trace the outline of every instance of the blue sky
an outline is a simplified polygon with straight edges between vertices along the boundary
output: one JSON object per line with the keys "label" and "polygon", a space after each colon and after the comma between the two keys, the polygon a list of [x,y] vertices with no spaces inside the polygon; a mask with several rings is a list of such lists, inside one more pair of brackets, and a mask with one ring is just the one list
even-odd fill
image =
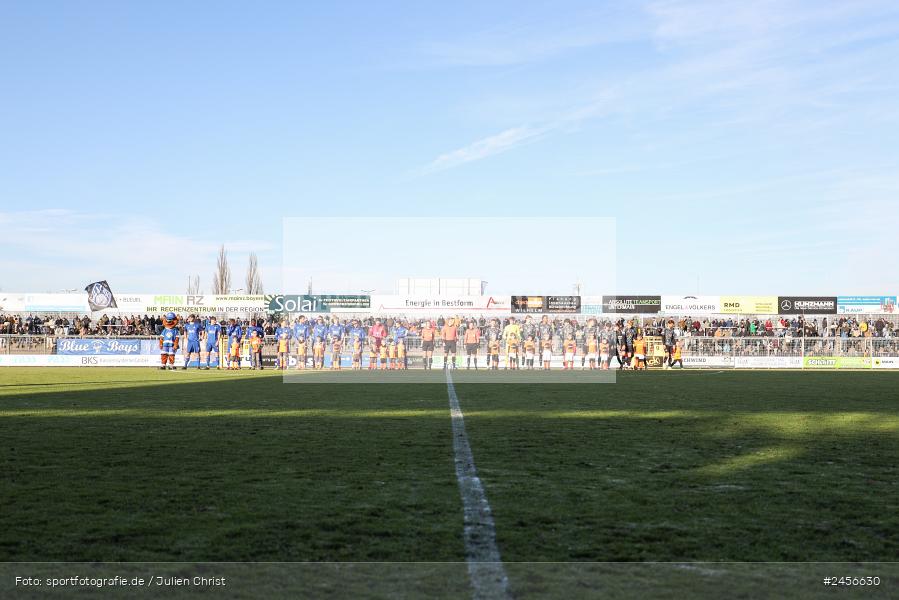
{"label": "blue sky", "polygon": [[[617,282],[607,282],[604,268],[581,276],[587,292],[743,294],[896,293],[897,221],[899,198],[899,4],[894,1],[714,2],[269,3],[3,3],[0,7],[0,248],[0,286],[5,291],[48,291],[82,286],[95,278],[107,278],[115,289],[139,292],[182,292],[188,274],[198,273],[208,292],[217,246],[224,242],[231,252],[235,279],[240,279],[250,250],[259,253],[267,289],[279,287],[283,217],[417,216],[615,218],[617,248],[596,236],[597,261],[615,257]],[[432,263],[404,269],[401,259],[373,265],[360,287],[389,287],[400,276],[471,276],[499,282],[509,273],[503,251],[513,233],[499,231],[495,260],[461,264],[436,252]],[[525,280],[508,280],[508,286],[536,293],[568,286],[562,275],[538,260]],[[535,240],[535,253],[564,249],[563,230]],[[461,233],[460,243],[483,244],[486,232]],[[351,240],[345,256],[347,271],[360,260]]]}

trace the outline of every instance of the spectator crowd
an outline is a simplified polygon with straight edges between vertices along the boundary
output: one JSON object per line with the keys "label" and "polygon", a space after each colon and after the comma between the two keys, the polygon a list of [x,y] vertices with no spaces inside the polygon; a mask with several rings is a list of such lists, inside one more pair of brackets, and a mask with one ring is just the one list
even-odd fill
{"label": "spectator crowd", "polygon": [[[661,335],[665,322],[674,320],[677,337],[769,337],[790,339],[800,337],[845,338],[873,337],[892,338],[899,336],[898,324],[886,317],[838,316],[806,319],[802,316],[788,316],[757,318],[711,317],[645,317],[629,317],[644,335]],[[163,328],[161,315],[125,316],[104,314],[94,320],[88,316],[74,317],[58,315],[0,315],[0,335],[40,335],[85,337],[140,336],[157,336]],[[564,340],[569,332],[577,339],[583,339],[592,327],[603,328],[607,325],[624,324],[625,318],[594,317],[588,316],[557,318],[529,316],[517,318],[518,322],[538,324],[553,337]],[[448,316],[433,320],[439,331],[450,317],[460,324],[462,334],[467,327],[478,327],[482,336],[486,336],[488,328],[494,323],[504,329],[515,316],[493,319],[482,317]],[[377,323],[383,323],[391,337],[396,328],[402,326],[414,337],[423,319],[367,316],[358,320],[367,331]],[[274,335],[281,317],[260,318],[258,324],[267,335]],[[338,323],[347,329],[351,325],[352,318],[338,318]],[[239,319],[238,324],[249,326],[250,319]],[[331,324],[334,317],[329,317],[323,321]]]}

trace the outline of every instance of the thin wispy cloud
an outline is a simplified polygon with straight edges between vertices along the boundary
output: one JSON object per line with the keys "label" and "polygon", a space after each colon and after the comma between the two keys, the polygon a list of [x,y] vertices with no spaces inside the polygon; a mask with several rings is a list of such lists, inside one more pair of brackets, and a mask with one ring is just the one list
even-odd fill
{"label": "thin wispy cloud", "polygon": [[419,176],[449,169],[497,155],[536,141],[561,130],[576,130],[581,122],[603,115],[616,93],[612,90],[602,90],[583,103],[552,114],[540,125],[523,125],[506,129],[498,133],[477,140],[465,146],[440,155],[430,163],[418,171]]}
{"label": "thin wispy cloud", "polygon": [[505,152],[522,145],[536,140],[547,133],[546,128],[534,128],[527,126],[520,126],[505,130],[501,132],[475,141],[461,148],[442,154],[421,170],[421,174],[428,174],[456,167],[471,162],[481,160]]}
{"label": "thin wispy cloud", "polygon": [[[645,22],[627,27],[625,36],[655,49],[656,60],[643,69],[609,75],[600,72],[586,76],[600,79],[595,87],[583,86],[559,90],[519,91],[510,96],[509,103],[522,117],[520,107],[534,106],[525,125],[508,128],[440,155],[419,172],[425,174],[453,168],[513,150],[524,144],[543,140],[561,131],[576,131],[592,121],[608,118],[648,123],[703,117],[703,130],[691,134],[707,141],[726,137],[738,130],[760,126],[777,128],[780,134],[825,130],[848,118],[895,118],[895,105],[859,94],[862,89],[890,90],[889,73],[897,68],[884,63],[885,50],[895,43],[890,37],[899,24],[871,26],[870,14],[888,16],[899,13],[899,4],[869,0],[856,3],[817,4],[769,1],[760,3],[669,0],[644,5]],[[562,54],[568,49],[602,44],[603,36],[559,36],[557,43],[555,34],[534,35],[530,44],[501,43],[512,35],[501,30],[480,33],[478,43],[461,44],[457,59],[472,51],[482,65],[503,65]],[[559,96],[552,102],[527,100],[527,94],[553,95]],[[501,101],[492,100],[493,114],[502,119]],[[653,135],[652,146],[666,143],[664,138]],[[494,45],[503,52],[496,54],[486,51]],[[615,169],[616,165],[601,165],[600,169]],[[524,35],[518,27],[515,35]]]}

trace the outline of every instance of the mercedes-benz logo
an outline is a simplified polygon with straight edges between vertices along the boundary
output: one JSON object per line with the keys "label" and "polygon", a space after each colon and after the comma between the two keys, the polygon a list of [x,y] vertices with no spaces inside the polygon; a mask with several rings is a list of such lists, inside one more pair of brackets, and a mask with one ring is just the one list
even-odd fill
{"label": "mercedes-benz logo", "polygon": [[781,303],[781,308],[785,310],[790,310],[792,307],[792,302],[788,299],[784,299]]}

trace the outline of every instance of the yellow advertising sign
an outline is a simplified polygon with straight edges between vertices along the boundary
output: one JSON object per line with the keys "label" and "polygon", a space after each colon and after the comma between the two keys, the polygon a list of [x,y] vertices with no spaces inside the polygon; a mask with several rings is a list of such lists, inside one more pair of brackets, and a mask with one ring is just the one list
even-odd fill
{"label": "yellow advertising sign", "polygon": [[778,296],[721,296],[721,311],[725,314],[778,314]]}

